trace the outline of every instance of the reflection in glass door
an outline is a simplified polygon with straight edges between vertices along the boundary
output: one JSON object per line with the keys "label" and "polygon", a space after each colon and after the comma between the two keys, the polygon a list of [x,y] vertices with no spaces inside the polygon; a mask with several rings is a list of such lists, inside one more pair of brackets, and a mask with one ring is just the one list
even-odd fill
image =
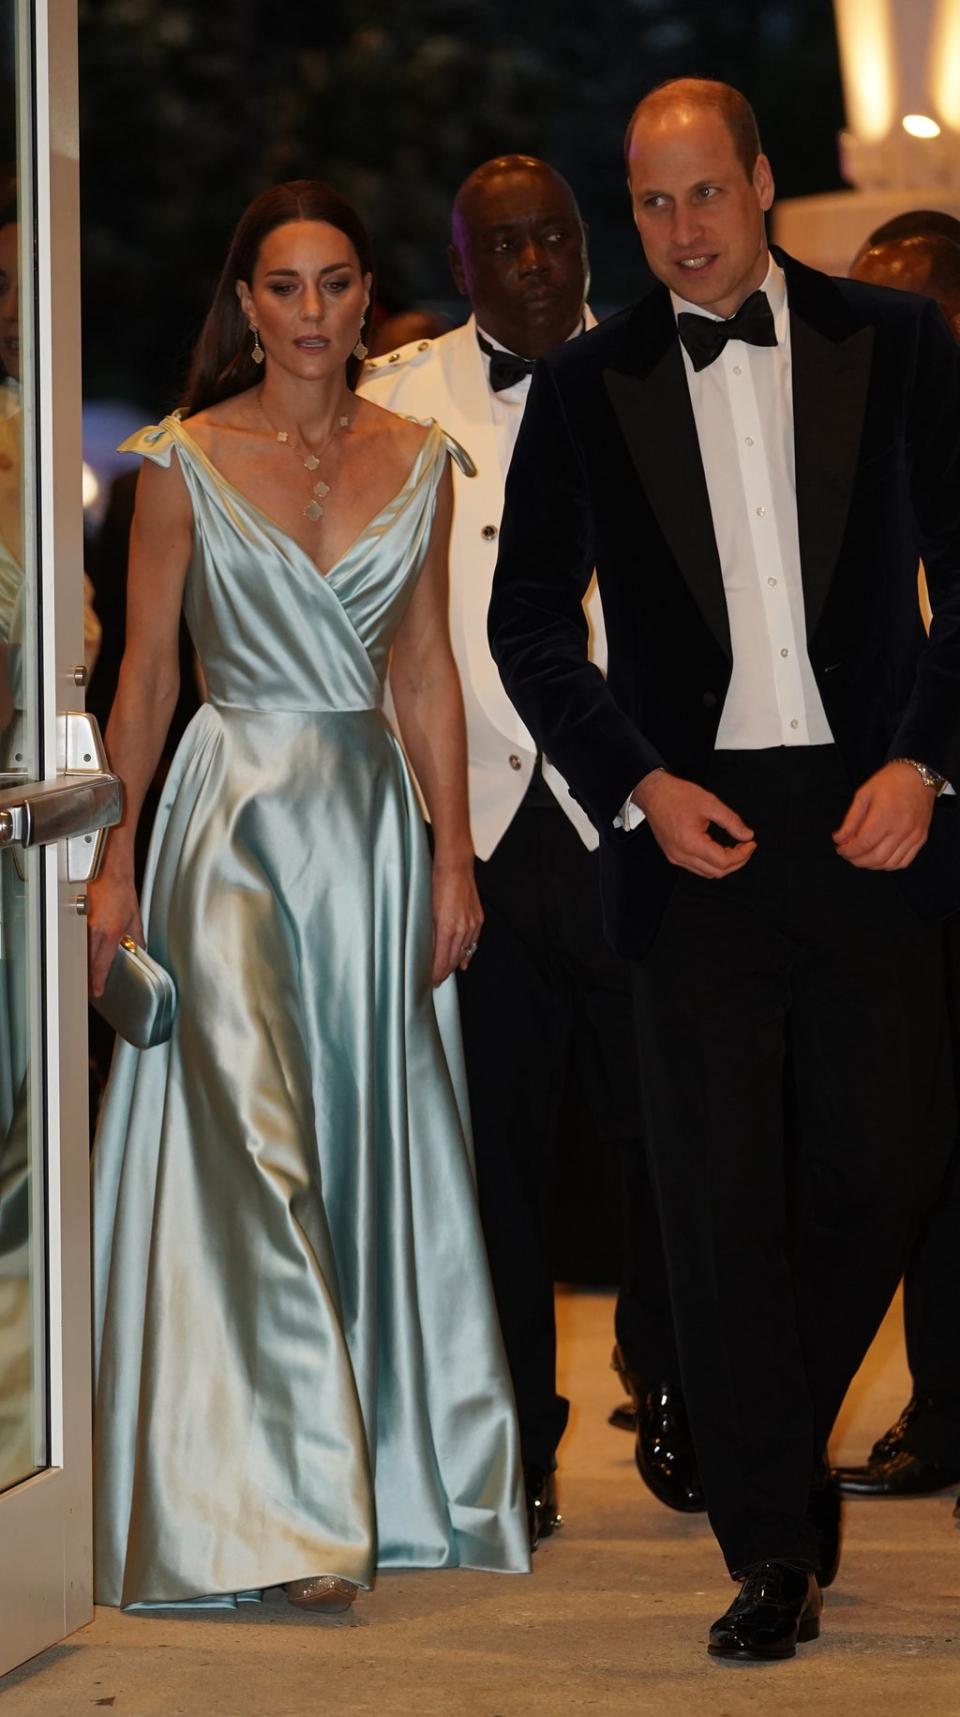
{"label": "reflection in glass door", "polygon": [[0,1675],[82,1625],[92,1613],[92,1548],[89,1229],[84,885],[93,872],[97,830],[118,821],[121,785],[103,769],[97,735],[82,710],[83,646],[79,224],[76,0],[0,0],[0,1547]]}
{"label": "reflection in glass door", "polygon": [[[37,403],[36,388],[33,160],[33,53],[31,8],[0,0],[0,655],[0,789],[38,779],[43,772],[37,690],[39,665],[35,447]],[[38,851],[0,848],[0,1491],[41,1469],[48,1461],[44,1233],[42,1058],[30,1050],[40,1044],[42,949],[39,944],[43,919],[43,869]]]}

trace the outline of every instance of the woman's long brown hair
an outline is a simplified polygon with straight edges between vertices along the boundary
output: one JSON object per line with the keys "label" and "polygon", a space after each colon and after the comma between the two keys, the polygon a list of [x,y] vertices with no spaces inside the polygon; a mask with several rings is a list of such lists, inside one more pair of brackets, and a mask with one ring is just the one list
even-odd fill
{"label": "woman's long brown hair", "polygon": [[[324,181],[295,180],[264,191],[245,209],[233,236],[215,293],[192,357],[185,392],[179,408],[182,415],[190,415],[253,387],[263,373],[252,357],[253,344],[248,323],[235,289],[238,281],[251,283],[263,241],[275,228],[296,221],[312,220],[326,222],[344,234],[354,246],[362,274],[373,273],[372,247],[364,223],[352,206]],[[353,388],[362,368],[362,361],[352,356],[347,363],[347,382]],[[361,331],[364,335],[372,317],[372,295]]]}

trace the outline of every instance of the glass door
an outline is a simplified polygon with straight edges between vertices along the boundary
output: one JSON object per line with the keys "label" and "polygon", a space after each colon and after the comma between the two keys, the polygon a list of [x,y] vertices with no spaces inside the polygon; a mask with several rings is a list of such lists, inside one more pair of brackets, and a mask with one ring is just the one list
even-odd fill
{"label": "glass door", "polygon": [[76,53],[76,0],[0,0],[0,789],[0,1645],[0,1674],[87,1621],[92,1613],[88,1161],[84,882],[95,866],[100,830],[120,816],[120,786],[106,770],[96,728],[81,713],[86,671],[83,657],[79,254]]}

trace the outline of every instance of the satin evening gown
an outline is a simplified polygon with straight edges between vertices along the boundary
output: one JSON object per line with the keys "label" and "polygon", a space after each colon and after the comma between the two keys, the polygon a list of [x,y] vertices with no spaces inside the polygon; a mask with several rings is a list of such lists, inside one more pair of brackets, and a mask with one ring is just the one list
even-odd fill
{"label": "satin evening gown", "polygon": [[381,707],[389,651],[426,553],[438,484],[451,443],[433,424],[405,483],[324,578],[293,540],[219,473],[175,417],[133,436],[123,447],[168,465],[175,448],[196,518],[184,611],[203,666],[209,696],[185,734],[162,792],[142,900],[148,948],[174,975],[180,1003],[172,1041],[144,1052],[119,1044],[94,1149],[96,1400],[96,1599],[111,1606],[217,1598],[324,1573],[369,1586],[376,1567],[526,1571],[530,1567],[515,1412],[477,1217],[454,980],[432,991],[431,865],[412,780]]}

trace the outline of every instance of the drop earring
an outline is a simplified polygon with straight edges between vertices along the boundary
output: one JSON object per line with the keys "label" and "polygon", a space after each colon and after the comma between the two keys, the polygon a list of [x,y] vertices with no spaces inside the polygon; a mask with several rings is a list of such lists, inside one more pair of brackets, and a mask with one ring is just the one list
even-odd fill
{"label": "drop earring", "polygon": [[262,365],[265,358],[265,353],[259,341],[258,331],[256,325],[251,325],[251,332],[253,335],[254,342],[251,355],[254,362],[258,365]]}
{"label": "drop earring", "polygon": [[353,356],[361,361],[365,360],[368,355],[368,348],[362,339],[362,327],[353,350]]}

